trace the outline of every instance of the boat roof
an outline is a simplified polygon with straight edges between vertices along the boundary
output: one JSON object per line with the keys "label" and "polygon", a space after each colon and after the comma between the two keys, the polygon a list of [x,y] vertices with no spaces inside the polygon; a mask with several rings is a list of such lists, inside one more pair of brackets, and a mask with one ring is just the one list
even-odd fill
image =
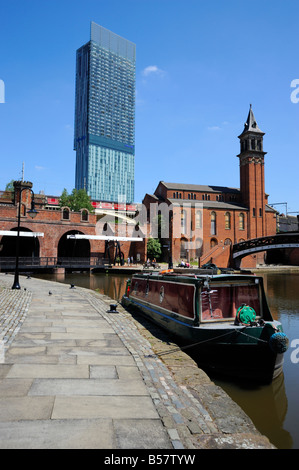
{"label": "boat roof", "polygon": [[135,278],[144,278],[161,279],[174,282],[178,281],[183,282],[195,282],[199,280],[204,280],[209,279],[209,281],[225,281],[229,280],[233,281],[240,280],[246,280],[261,279],[254,274],[248,272],[244,273],[239,272],[237,273],[223,273],[219,274],[213,273],[211,269],[207,269],[205,270],[198,270],[198,272],[192,272],[186,273],[176,272],[171,270],[136,273],[132,276]]}

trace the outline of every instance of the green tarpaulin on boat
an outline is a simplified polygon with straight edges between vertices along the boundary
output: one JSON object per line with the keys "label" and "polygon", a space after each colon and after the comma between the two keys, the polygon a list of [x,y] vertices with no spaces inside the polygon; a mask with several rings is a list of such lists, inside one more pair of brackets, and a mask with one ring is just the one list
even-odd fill
{"label": "green tarpaulin on boat", "polygon": [[256,313],[255,310],[247,305],[242,305],[237,311],[236,316],[237,320],[242,323],[248,325],[253,322],[254,322],[256,317]]}

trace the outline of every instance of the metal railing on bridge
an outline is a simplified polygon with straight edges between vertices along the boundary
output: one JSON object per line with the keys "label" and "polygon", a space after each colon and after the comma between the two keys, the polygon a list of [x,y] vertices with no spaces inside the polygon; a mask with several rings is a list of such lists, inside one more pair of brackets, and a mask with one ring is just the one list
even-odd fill
{"label": "metal railing on bridge", "polygon": [[290,232],[288,233],[284,233],[278,234],[271,236],[262,237],[241,242],[233,245],[233,258],[237,257],[244,253],[255,252],[270,249],[280,248],[297,247],[299,243],[299,232]]}

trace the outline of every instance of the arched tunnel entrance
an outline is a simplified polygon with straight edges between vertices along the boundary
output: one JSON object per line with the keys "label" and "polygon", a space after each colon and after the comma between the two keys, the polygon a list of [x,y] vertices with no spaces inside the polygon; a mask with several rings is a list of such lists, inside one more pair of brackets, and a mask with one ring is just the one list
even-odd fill
{"label": "arched tunnel entrance", "polygon": [[90,244],[89,240],[85,239],[71,239],[67,238],[68,235],[83,234],[82,232],[73,230],[65,233],[60,239],[58,245],[58,253],[57,251],[58,258],[90,258]]}
{"label": "arched tunnel entrance", "polygon": [[[20,257],[39,257],[40,247],[38,237],[33,237],[20,237],[20,241],[19,254]],[[0,257],[16,257],[16,246],[17,236],[12,236],[4,235],[0,242]],[[19,232],[32,232],[30,229],[21,227]],[[17,227],[10,230],[14,232],[17,231]]]}

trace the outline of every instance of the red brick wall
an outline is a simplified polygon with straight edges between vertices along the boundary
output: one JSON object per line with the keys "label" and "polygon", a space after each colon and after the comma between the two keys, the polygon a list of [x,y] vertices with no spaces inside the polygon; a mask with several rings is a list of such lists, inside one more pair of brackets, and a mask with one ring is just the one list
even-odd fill
{"label": "red brick wall", "polygon": [[[65,233],[72,231],[77,231],[86,235],[94,235],[98,234],[96,230],[97,216],[90,213],[87,222],[81,220],[81,212],[69,212],[69,220],[62,219],[62,210],[54,210],[38,209],[38,213],[35,219],[31,219],[29,216],[21,217],[21,221],[20,226],[33,232],[39,232],[44,233],[44,237],[39,237],[39,257],[56,257],[58,253],[58,245],[61,238]],[[12,204],[8,205],[0,205],[0,230],[10,230],[17,227],[17,207]],[[140,243],[121,241],[121,249],[126,259],[130,255],[136,260],[137,254],[140,256],[141,262],[145,262],[146,252],[146,243],[140,241]],[[105,241],[89,239],[90,247],[90,256],[104,255],[105,251]],[[112,259],[114,256],[114,248],[112,248]],[[0,236],[0,243],[3,237]]]}

